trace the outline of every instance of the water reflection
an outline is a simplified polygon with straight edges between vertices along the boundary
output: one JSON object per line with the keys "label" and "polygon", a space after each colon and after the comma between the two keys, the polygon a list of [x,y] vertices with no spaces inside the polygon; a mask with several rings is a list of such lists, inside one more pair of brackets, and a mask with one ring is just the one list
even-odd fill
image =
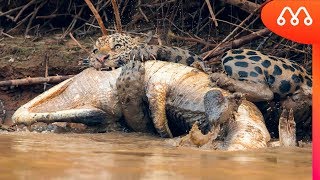
{"label": "water reflection", "polygon": [[179,148],[171,146],[168,142],[163,139],[141,134],[124,134],[120,133],[98,134],[50,134],[18,132],[20,133],[2,133],[0,137],[0,179],[43,179],[47,178],[80,179],[170,179],[183,179],[187,178],[194,179],[210,179],[214,177],[218,179],[234,178],[241,179],[241,177],[248,179],[254,178],[265,179],[311,179],[311,148],[272,149],[244,152],[224,152],[204,150],[183,147]]}

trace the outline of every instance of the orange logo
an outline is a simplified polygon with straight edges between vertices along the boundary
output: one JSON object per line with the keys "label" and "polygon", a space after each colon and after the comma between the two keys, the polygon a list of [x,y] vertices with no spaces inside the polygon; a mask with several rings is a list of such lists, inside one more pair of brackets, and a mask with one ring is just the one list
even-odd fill
{"label": "orange logo", "polygon": [[320,43],[320,0],[275,0],[268,3],[264,6],[262,10],[261,15],[262,20],[266,27],[275,33],[283,37],[300,43],[309,44]]}

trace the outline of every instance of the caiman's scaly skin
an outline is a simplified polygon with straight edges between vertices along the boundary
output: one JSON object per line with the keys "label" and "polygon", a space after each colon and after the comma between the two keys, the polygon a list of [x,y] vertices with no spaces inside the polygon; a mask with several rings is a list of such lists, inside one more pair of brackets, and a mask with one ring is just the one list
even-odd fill
{"label": "caiman's scaly skin", "polygon": [[[210,130],[211,126],[218,126],[221,124],[228,124],[228,119],[234,113],[235,120],[247,128],[230,128],[231,131],[226,133],[223,150],[241,143],[242,149],[261,148],[266,147],[270,137],[260,112],[253,104],[245,100],[239,105],[237,112],[228,112],[230,103],[232,104],[232,98],[228,99],[231,94],[219,88],[211,88],[209,76],[199,70],[179,64],[157,61],[148,61],[142,64],[145,70],[143,82],[152,120],[151,124],[155,127],[158,133],[164,137],[170,137],[171,129],[173,132],[177,128],[182,132],[188,132],[191,128],[194,122],[197,121],[202,124],[202,130],[206,131]],[[17,124],[30,124],[41,121],[48,123],[62,121],[83,123],[89,125],[112,125],[119,121],[123,115],[122,105],[119,101],[119,97],[117,87],[117,81],[126,71],[121,68],[113,71],[99,71],[89,68],[74,77],[59,84],[45,92],[21,107],[14,113],[12,120]],[[141,120],[141,124],[146,124],[139,127],[142,131],[151,131],[147,124],[150,123],[147,118]],[[232,132],[233,130],[238,131],[243,133]]]}

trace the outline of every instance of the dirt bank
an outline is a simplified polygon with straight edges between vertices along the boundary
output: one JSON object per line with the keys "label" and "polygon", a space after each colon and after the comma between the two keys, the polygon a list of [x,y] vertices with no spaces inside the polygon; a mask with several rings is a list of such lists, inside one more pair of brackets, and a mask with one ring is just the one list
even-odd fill
{"label": "dirt bank", "polygon": [[[20,78],[33,77],[44,77],[46,68],[45,63],[47,58],[48,64],[48,75],[70,75],[79,73],[84,67],[78,65],[80,61],[88,56],[86,52],[78,47],[76,43],[72,40],[62,40],[53,35],[52,36],[43,38],[33,39],[27,39],[23,37],[5,38],[0,38],[0,81]],[[0,87],[0,99],[3,103],[6,112],[4,116],[0,114],[6,124],[10,124],[10,118],[15,110],[20,106],[28,101],[40,93],[44,91],[44,85],[34,85],[30,86],[8,87]],[[79,41],[85,48],[89,50],[92,48],[93,40],[88,38],[79,40]],[[49,88],[51,85],[47,85]]]}

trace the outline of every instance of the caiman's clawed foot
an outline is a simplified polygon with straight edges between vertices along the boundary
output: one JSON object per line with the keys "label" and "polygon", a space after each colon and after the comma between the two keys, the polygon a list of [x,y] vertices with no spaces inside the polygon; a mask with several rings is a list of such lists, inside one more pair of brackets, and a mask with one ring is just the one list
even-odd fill
{"label": "caiman's clawed foot", "polygon": [[296,146],[296,124],[294,120],[293,111],[291,108],[288,113],[288,109],[284,109],[281,114],[279,121],[279,136],[280,146],[286,147],[295,146]]}
{"label": "caiman's clawed foot", "polygon": [[214,140],[215,140],[220,129],[220,126],[219,126],[211,131],[205,135],[201,132],[197,123],[194,123],[191,129],[187,135],[181,138],[180,142],[179,143],[180,146],[189,145],[195,145],[198,147],[200,147],[209,143],[209,147],[211,145]]}

